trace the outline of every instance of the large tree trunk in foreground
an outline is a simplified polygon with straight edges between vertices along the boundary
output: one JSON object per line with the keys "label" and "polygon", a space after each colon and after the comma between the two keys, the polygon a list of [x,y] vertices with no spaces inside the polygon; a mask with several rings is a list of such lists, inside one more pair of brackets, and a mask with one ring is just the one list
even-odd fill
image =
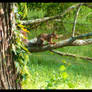
{"label": "large tree trunk in foreground", "polygon": [[13,38],[13,29],[15,26],[15,20],[13,10],[15,4],[11,3],[0,3],[0,89],[20,89],[21,87],[20,88],[20,83],[16,81],[17,79],[17,77],[15,65],[13,59],[13,55],[11,51],[11,46],[13,42],[12,40]]}

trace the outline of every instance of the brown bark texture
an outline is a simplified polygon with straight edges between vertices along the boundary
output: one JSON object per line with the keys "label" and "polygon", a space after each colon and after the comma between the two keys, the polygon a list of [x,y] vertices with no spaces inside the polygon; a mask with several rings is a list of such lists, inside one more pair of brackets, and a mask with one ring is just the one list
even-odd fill
{"label": "brown bark texture", "polygon": [[21,87],[19,81],[17,83],[17,78],[18,76],[16,72],[15,61],[14,63],[13,57],[14,57],[12,53],[11,48],[13,41],[13,30],[15,26],[15,19],[13,10],[14,6],[14,3],[0,3],[0,89],[20,89]]}

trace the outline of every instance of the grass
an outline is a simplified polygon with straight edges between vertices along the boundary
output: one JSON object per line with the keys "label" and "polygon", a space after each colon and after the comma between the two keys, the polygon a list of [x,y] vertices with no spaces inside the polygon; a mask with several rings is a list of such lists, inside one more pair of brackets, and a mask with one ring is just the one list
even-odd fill
{"label": "grass", "polygon": [[[73,58],[64,56],[60,56],[55,54],[48,51],[47,52],[35,53],[33,53],[30,57],[30,61],[28,62],[28,66],[30,74],[30,77],[25,79],[22,83],[22,87],[25,89],[92,89],[92,64],[86,60],[84,60],[77,58]],[[59,49],[57,49],[63,52],[68,52],[73,53],[78,55],[87,56],[91,57],[92,55],[91,51],[92,47],[92,45],[87,45],[89,46],[72,47],[67,47]],[[63,72],[65,72],[69,75],[68,76],[65,80],[61,78],[60,76]],[[60,72],[60,68],[63,64],[64,65],[66,69],[62,72],[61,70]],[[62,79],[57,80],[59,79],[58,78],[60,78]]]}
{"label": "grass", "polygon": [[[70,89],[68,88],[75,89],[82,89],[91,88],[92,90],[92,64],[86,60],[78,59],[80,58],[75,58],[64,56],[60,56],[55,54],[48,51],[46,52],[38,53],[34,53],[31,55],[30,56],[30,60],[27,65],[28,71],[29,69],[29,74],[27,78],[26,78],[22,81],[22,85],[23,89],[47,89],[51,88],[54,89]],[[48,24],[42,23],[39,27],[32,29],[30,29],[29,39],[33,38],[40,34],[41,33],[51,33],[51,31],[56,28],[57,29],[58,33],[60,34],[64,33],[63,34],[68,37],[70,35],[71,35],[72,26],[74,26],[70,23],[64,23],[65,30],[64,30],[61,28],[62,24],[60,23],[58,23],[58,25],[55,21],[56,26],[54,27],[52,27],[52,26],[54,22],[48,22],[49,26],[49,29],[46,25]],[[92,46],[92,45],[87,45],[89,46],[84,46],[66,47],[58,49],[59,50],[63,52],[67,52],[75,54],[82,56],[87,56],[92,57],[92,52],[91,54]],[[43,9],[37,7],[37,8],[29,10],[27,17],[29,19],[43,18],[44,16],[48,16],[48,4],[45,10],[45,8]],[[92,10],[84,6],[82,6],[80,10],[81,11],[78,17],[78,23],[90,24],[90,18],[84,16],[87,16],[89,12],[91,12]],[[81,25],[76,25],[76,32],[84,33],[86,32],[90,32],[91,28],[91,26]],[[72,16],[64,16],[64,19],[62,20],[69,22],[67,21],[71,21],[71,23],[74,19],[75,12],[73,15],[73,11],[69,14]],[[66,72],[69,76],[64,80],[62,77],[63,72]],[[62,66],[64,65],[66,69],[64,71],[60,71],[60,67]],[[53,14],[53,10],[51,13],[52,13],[51,15]],[[55,27],[58,26],[60,27],[58,28]],[[62,78],[60,79],[58,81],[58,78]],[[65,6],[67,6],[66,4]],[[64,6],[63,8],[65,8]]]}

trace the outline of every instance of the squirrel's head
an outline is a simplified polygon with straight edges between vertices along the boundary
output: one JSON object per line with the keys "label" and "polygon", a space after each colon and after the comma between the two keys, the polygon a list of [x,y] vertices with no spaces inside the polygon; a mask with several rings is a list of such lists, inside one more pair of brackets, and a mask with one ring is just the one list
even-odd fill
{"label": "squirrel's head", "polygon": [[54,32],[52,32],[51,36],[52,38],[56,38],[57,40],[57,34]]}

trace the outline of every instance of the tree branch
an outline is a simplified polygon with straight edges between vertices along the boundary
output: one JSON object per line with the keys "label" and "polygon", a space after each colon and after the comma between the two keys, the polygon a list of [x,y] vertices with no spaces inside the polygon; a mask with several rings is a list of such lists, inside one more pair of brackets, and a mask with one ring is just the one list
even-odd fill
{"label": "tree branch", "polygon": [[[80,58],[86,60],[91,60],[92,61],[92,58],[84,56],[79,56],[75,54],[68,53],[64,53],[59,51],[53,50],[49,50],[52,52],[57,54],[61,56],[68,56]],[[91,62],[91,63],[92,63],[92,62]]]}
{"label": "tree branch", "polygon": [[77,20],[77,18],[80,8],[81,4],[79,4],[79,6],[77,8],[76,14],[74,18],[74,22],[72,32],[72,37],[74,37],[75,32],[75,28]]}
{"label": "tree branch", "polygon": [[58,16],[47,17],[39,19],[32,20],[28,20],[20,21],[21,24],[25,25],[38,23],[44,22],[55,19],[61,18],[67,13],[73,9],[79,6],[81,4],[76,4],[70,7],[61,14],[57,15]]}
{"label": "tree branch", "polygon": [[29,51],[32,52],[40,52],[48,50],[56,49],[57,48],[61,48],[67,46],[80,46],[85,45],[92,44],[92,39],[79,40],[77,40],[82,38],[85,37],[92,36],[92,31],[91,33],[85,34],[80,35],[75,37],[71,37],[65,40],[60,41],[53,45],[50,45],[50,44],[42,46],[43,47],[39,46],[39,47],[35,45],[37,42],[37,38],[35,38],[29,41],[26,45]]}

